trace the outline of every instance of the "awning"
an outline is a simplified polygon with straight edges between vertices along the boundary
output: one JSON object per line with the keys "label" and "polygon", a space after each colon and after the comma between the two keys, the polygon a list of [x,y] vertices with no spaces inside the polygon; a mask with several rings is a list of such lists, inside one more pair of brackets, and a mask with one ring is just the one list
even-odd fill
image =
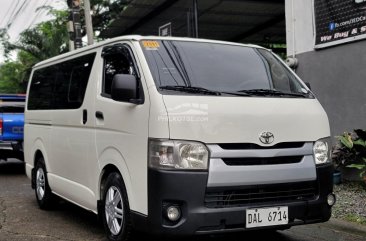
{"label": "awning", "polygon": [[[201,38],[260,44],[273,43],[286,44],[285,11],[285,0],[198,0],[198,14],[199,36]],[[171,23],[172,29],[172,35],[181,37],[192,36],[192,25],[188,26],[188,12],[192,12],[193,0],[133,0],[128,3],[125,9],[118,18],[113,20],[105,30],[101,32],[100,37],[107,38],[130,34],[151,35],[158,35],[158,28],[164,24]]]}

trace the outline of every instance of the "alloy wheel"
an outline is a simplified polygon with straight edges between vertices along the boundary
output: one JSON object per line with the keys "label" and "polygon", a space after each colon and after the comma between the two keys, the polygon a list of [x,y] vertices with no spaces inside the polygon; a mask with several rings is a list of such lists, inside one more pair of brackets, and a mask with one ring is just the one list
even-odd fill
{"label": "alloy wheel", "polygon": [[122,228],[124,216],[123,213],[124,209],[123,204],[121,193],[117,187],[113,186],[111,186],[108,190],[106,195],[105,206],[105,211],[106,219],[110,232],[114,235],[118,235],[120,232]]}
{"label": "alloy wheel", "polygon": [[40,168],[37,170],[36,177],[36,183],[37,197],[40,201],[41,200],[44,198],[45,192],[45,174],[42,168]]}

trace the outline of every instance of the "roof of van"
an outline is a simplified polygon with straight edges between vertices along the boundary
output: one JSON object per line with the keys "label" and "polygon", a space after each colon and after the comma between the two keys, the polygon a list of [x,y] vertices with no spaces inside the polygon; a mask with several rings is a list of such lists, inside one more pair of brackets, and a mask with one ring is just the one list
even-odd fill
{"label": "roof of van", "polygon": [[168,40],[187,41],[198,42],[217,43],[235,45],[256,48],[264,48],[258,45],[246,44],[231,42],[206,39],[195,38],[181,37],[170,37],[152,36],[130,35],[125,35],[127,36],[122,36],[105,40],[100,42],[65,53],[40,62],[36,64],[33,68],[39,67],[45,65],[54,61],[69,57],[73,55],[87,51],[96,48],[106,45],[125,40],[133,41],[148,40]]}

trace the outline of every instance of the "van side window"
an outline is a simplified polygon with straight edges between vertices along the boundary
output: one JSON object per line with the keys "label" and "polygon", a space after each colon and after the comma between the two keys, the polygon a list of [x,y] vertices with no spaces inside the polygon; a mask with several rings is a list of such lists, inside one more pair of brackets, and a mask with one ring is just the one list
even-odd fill
{"label": "van side window", "polygon": [[86,86],[87,85],[91,68],[90,64],[87,62],[82,65],[76,66],[74,66],[72,70],[68,87],[68,98],[67,98],[69,103],[82,103],[84,94],[85,94]]}
{"label": "van side window", "polygon": [[45,68],[34,71],[31,84],[30,85],[29,97],[28,102],[28,109],[31,110],[42,109],[40,110],[47,109],[51,109],[52,96],[53,82],[53,74],[56,70],[55,66],[52,66]]}
{"label": "van side window", "polygon": [[103,82],[102,95],[106,97],[110,97],[111,92],[111,88],[113,77],[117,74],[131,74],[135,75],[135,69],[133,63],[130,61],[131,57],[128,51],[121,51],[121,49],[119,49],[120,51],[116,53],[109,53],[104,56],[104,75]]}
{"label": "van side window", "polygon": [[34,71],[32,82],[30,88],[28,106],[28,110],[45,109],[78,109],[82,105],[89,78],[95,57],[96,53],[93,53],[70,60]]}
{"label": "van side window", "polygon": [[95,54],[84,56],[68,61],[58,64],[58,70],[55,77],[54,91],[54,100],[53,109],[77,109],[82,105],[87,85],[89,78],[95,55]]}

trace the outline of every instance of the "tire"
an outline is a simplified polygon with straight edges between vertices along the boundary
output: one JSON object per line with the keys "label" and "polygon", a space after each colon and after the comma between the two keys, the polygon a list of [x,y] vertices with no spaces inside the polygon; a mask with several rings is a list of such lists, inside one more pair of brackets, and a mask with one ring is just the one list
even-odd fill
{"label": "tire", "polygon": [[125,241],[129,239],[132,231],[130,219],[130,212],[126,189],[124,183],[120,174],[116,173],[111,173],[107,178],[105,185],[103,196],[101,211],[101,216],[103,221],[103,225],[106,233],[109,240],[116,241]]}
{"label": "tire", "polygon": [[47,210],[52,208],[55,201],[55,197],[51,190],[49,186],[47,175],[47,171],[44,160],[43,158],[40,158],[37,162],[35,169],[34,184],[35,182],[35,193],[38,204],[41,209]]}

